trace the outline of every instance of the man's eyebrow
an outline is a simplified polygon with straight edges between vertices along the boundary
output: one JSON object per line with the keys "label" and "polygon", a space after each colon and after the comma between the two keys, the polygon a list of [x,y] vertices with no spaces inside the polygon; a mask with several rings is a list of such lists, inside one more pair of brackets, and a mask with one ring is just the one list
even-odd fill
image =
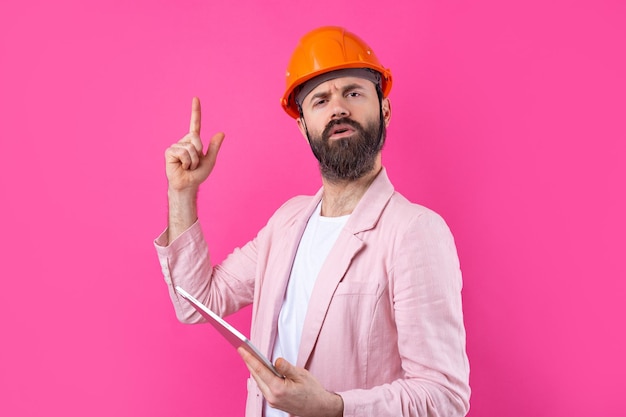
{"label": "man's eyebrow", "polygon": [[323,90],[325,91],[320,91],[311,95],[308,101],[311,102],[312,102],[319,98],[323,98],[328,96],[329,95],[329,91],[327,90]]}
{"label": "man's eyebrow", "polygon": [[361,84],[357,83],[352,83],[343,87],[342,90],[344,93],[348,91],[360,89],[365,89],[365,86]]}
{"label": "man's eyebrow", "polygon": [[[343,94],[344,93],[348,91],[360,89],[365,89],[365,86],[359,83],[351,83],[341,88]],[[327,97],[330,93],[328,90],[324,90],[313,94],[309,99],[309,103],[319,98],[323,98]]]}

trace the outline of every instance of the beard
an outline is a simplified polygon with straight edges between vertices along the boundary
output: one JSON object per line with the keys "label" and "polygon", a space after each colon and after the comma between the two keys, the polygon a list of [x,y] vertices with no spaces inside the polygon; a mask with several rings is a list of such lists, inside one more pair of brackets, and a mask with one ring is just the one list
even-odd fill
{"label": "beard", "polygon": [[[360,178],[373,169],[377,156],[384,144],[386,131],[384,123],[374,122],[369,123],[364,127],[359,123],[349,118],[335,119],[328,123],[321,135],[310,135],[309,140],[313,153],[318,160],[321,173],[324,178],[330,181],[355,180]],[[331,141],[329,140],[333,127],[339,124],[347,124],[356,130],[352,136]]]}

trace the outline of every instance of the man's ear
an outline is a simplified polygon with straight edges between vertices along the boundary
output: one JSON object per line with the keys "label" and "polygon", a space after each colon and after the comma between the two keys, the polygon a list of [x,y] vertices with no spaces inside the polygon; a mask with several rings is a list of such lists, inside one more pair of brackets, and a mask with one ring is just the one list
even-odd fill
{"label": "man's ear", "polygon": [[382,112],[386,127],[389,125],[391,117],[391,104],[389,98],[385,98],[382,102]]}

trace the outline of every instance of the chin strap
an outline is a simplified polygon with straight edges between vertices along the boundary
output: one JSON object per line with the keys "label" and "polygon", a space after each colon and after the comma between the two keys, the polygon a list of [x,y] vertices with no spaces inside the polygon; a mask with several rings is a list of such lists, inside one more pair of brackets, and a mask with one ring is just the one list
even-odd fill
{"label": "chin strap", "polygon": [[379,116],[380,120],[379,127],[379,134],[378,143],[379,151],[381,150],[384,143],[385,135],[385,124],[383,110],[383,94],[381,84],[377,82],[376,89],[379,101]]}
{"label": "chin strap", "polygon": [[317,160],[320,161],[320,157],[319,157],[311,143],[311,139],[310,136],[306,122],[304,118],[302,107],[300,103],[297,103],[298,107],[298,111],[300,116],[301,123],[303,124],[306,135],[307,140],[312,151]]}

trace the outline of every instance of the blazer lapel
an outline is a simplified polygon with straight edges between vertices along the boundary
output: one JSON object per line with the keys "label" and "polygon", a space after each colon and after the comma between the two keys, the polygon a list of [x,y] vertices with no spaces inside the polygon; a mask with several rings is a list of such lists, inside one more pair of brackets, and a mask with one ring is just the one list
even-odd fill
{"label": "blazer lapel", "polygon": [[307,312],[303,326],[301,342],[298,355],[297,366],[305,367],[313,350],[336,289],[346,273],[353,259],[365,244],[360,237],[360,233],[374,228],[384,209],[394,192],[393,187],[388,178],[384,167],[354,210],[323,265],[315,284],[309,303]]}
{"label": "blazer lapel", "polygon": [[315,209],[321,198],[321,189],[303,213],[290,225],[281,232],[282,236],[279,245],[276,249],[276,253],[282,255],[273,257],[274,263],[269,267],[264,275],[264,280],[260,287],[258,298],[255,303],[256,311],[253,311],[253,322],[258,321],[251,328],[256,331],[250,336],[260,351],[270,356],[276,339],[278,317],[283,304],[285,292],[298,246],[309,218]]}

